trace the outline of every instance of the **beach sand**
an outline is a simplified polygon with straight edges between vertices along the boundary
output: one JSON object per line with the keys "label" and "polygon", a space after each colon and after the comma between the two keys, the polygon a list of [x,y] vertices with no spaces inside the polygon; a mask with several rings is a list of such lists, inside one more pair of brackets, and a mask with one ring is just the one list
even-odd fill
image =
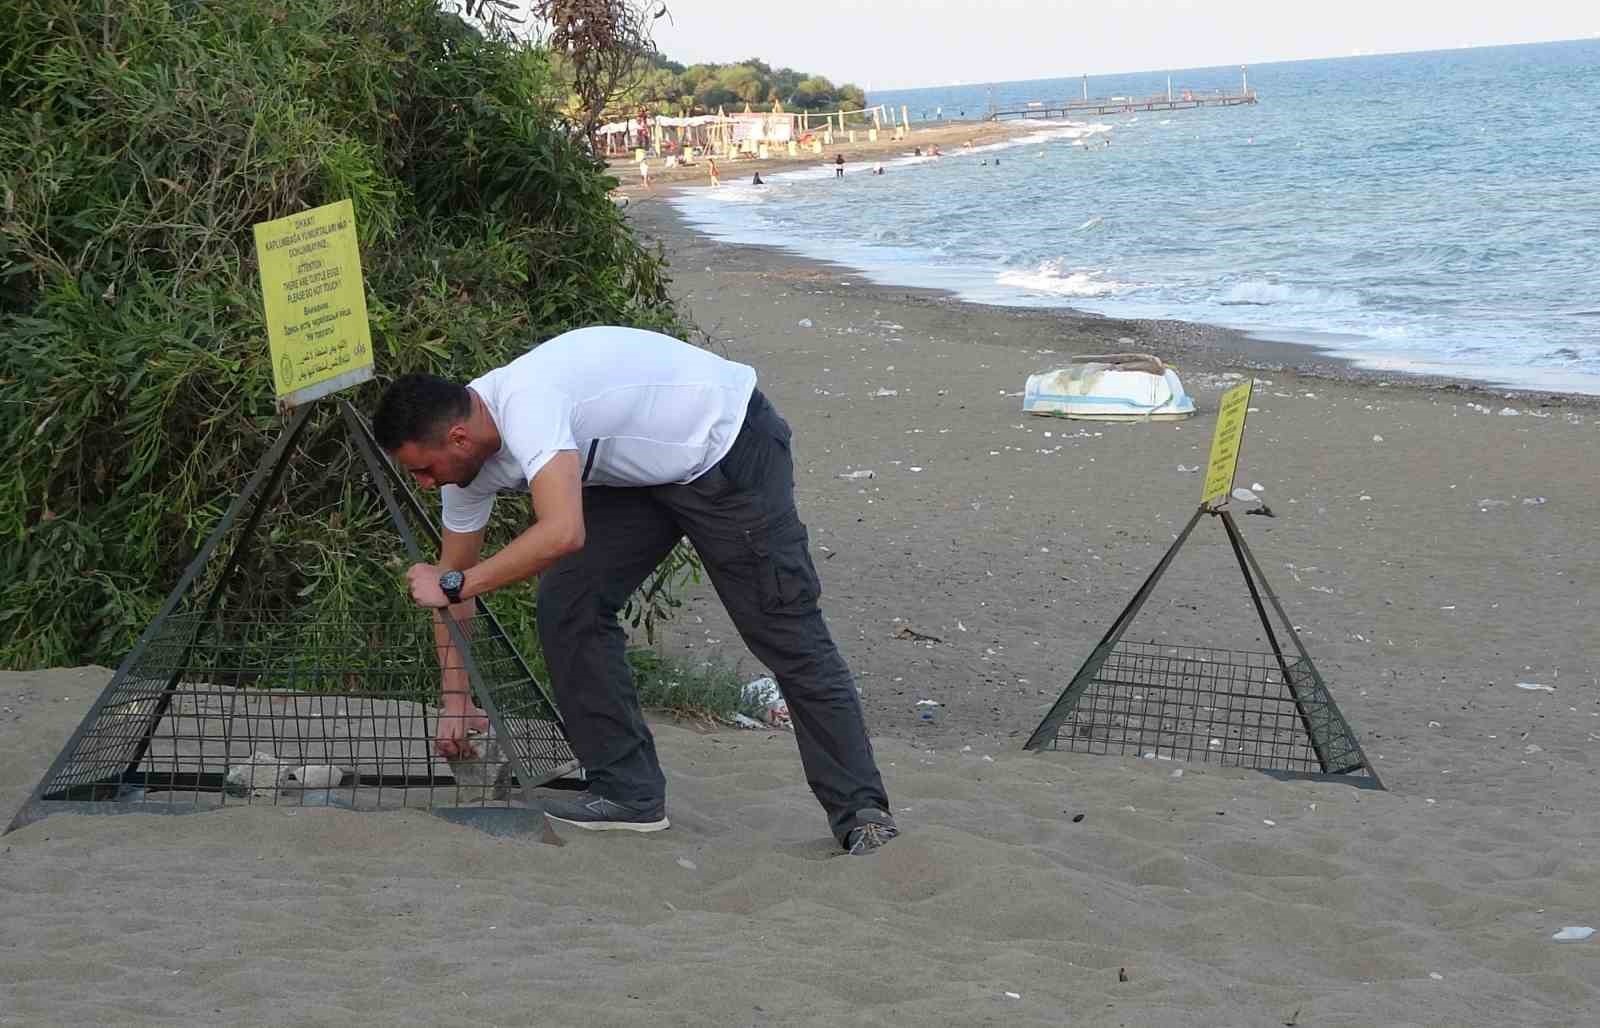
{"label": "beach sand", "polygon": [[[753,174],[770,175],[823,165],[832,168],[837,155],[845,158],[848,175],[869,172],[872,163],[912,153],[919,146],[926,152],[936,145],[947,155],[958,154],[965,145],[984,146],[1043,130],[1064,128],[1065,122],[1039,119],[1002,122],[943,122],[913,129],[907,139],[895,140],[889,130],[882,131],[877,142],[868,141],[866,130],[857,130],[855,143],[838,134],[834,146],[825,146],[820,155],[804,151],[791,158],[782,152],[765,159],[746,156],[716,158],[720,179],[726,184],[749,181]],[[608,159],[609,170],[621,183],[614,193],[640,199],[669,195],[672,189],[687,186],[710,186],[709,165],[704,154],[693,165],[665,167],[665,157],[653,155],[649,159],[651,188],[644,187],[639,175],[638,162],[629,157],[616,156]]]}
{"label": "beach sand", "polygon": [[[759,369],[762,387],[794,426],[798,489],[835,634],[855,670],[903,837],[869,859],[837,858],[788,734],[656,725],[675,827],[657,836],[496,837],[421,813],[256,807],[187,816],[50,817],[0,839],[0,1024],[614,1024],[1575,1025],[1600,1010],[1600,941],[1552,942],[1563,925],[1600,925],[1600,824],[1593,801],[1600,740],[1600,631],[1597,627],[1600,414],[1593,402],[1363,375],[1312,352],[1196,326],[973,307],[937,294],[873,286],[851,271],[697,237],[656,200],[628,212],[673,258],[676,287],[716,348]],[[1238,473],[1279,515],[1238,520],[1390,792],[1294,781],[1205,764],[1020,751],[1022,741],[1196,507],[1209,443],[1218,391],[1247,374],[1260,377]],[[1203,413],[1181,424],[1103,425],[1023,417],[1018,394],[1026,375],[1069,353],[1153,351],[1177,365]],[[0,674],[0,810],[17,809],[110,674],[91,668]],[[1140,640],[1254,648],[1248,599],[1208,518],[1129,634]],[[708,591],[696,591],[668,632],[671,651],[759,674]],[[944,702],[942,723],[921,726],[913,706],[922,697]],[[906,626],[939,642],[897,638]]]}

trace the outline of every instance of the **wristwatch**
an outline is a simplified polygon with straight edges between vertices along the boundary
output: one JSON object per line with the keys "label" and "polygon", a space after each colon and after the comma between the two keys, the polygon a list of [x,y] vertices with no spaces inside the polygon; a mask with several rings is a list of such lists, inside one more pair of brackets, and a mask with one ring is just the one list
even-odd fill
{"label": "wristwatch", "polygon": [[461,592],[465,582],[465,577],[463,572],[459,570],[448,570],[439,577],[439,587],[449,602],[453,604],[462,602]]}

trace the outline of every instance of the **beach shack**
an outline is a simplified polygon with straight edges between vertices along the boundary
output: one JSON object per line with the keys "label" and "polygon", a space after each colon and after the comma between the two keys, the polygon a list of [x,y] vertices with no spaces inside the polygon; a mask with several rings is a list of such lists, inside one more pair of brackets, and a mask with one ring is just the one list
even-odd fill
{"label": "beach shack", "polygon": [[693,116],[644,115],[637,118],[616,120],[603,124],[596,132],[604,153],[608,156],[625,155],[637,149],[660,155],[682,155],[692,150],[698,152],[723,150],[732,136],[732,119],[719,113]]}

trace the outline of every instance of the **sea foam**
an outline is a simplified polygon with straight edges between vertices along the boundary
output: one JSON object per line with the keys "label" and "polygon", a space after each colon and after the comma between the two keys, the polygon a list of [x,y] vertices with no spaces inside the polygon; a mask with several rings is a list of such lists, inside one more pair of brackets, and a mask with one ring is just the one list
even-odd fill
{"label": "sea foam", "polygon": [[1316,307],[1353,305],[1359,303],[1359,297],[1340,290],[1319,287],[1295,285],[1266,281],[1253,280],[1233,284],[1225,289],[1217,298],[1218,303],[1225,306],[1305,306]]}
{"label": "sea foam", "polygon": [[999,284],[1025,290],[1072,297],[1097,297],[1109,295],[1132,288],[1128,284],[1104,278],[1100,271],[1067,270],[1061,258],[1043,261],[1033,270],[1013,270],[1001,272],[996,279]]}

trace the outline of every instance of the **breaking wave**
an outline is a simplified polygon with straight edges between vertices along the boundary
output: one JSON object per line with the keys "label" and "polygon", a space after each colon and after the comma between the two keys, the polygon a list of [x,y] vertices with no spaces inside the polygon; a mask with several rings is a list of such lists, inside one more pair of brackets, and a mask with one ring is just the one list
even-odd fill
{"label": "breaking wave", "polygon": [[1065,269],[1060,259],[1045,260],[1032,270],[1013,270],[1000,273],[995,281],[1009,287],[1061,296],[1084,297],[1097,297],[1111,295],[1132,288],[1128,284],[1104,278],[1099,271],[1074,271]]}

